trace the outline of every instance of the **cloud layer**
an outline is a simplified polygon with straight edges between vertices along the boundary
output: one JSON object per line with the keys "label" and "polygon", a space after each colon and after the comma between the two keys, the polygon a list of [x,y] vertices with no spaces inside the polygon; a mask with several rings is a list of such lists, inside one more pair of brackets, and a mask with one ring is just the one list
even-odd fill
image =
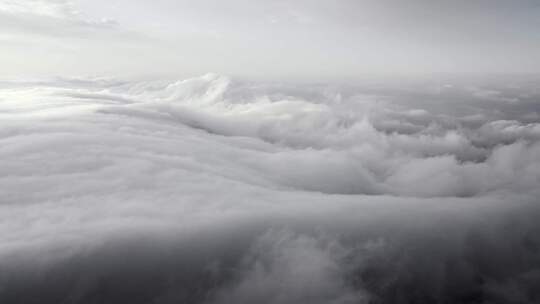
{"label": "cloud layer", "polygon": [[201,77],[177,81],[130,82],[111,79],[61,79],[42,81],[3,81],[0,86],[0,298],[7,303],[109,303],[118,302],[143,303],[484,303],[501,302],[532,303],[538,300],[540,259],[537,223],[540,173],[540,123],[538,86],[535,81],[511,80],[489,82],[334,85],[297,85],[238,81],[210,73]]}

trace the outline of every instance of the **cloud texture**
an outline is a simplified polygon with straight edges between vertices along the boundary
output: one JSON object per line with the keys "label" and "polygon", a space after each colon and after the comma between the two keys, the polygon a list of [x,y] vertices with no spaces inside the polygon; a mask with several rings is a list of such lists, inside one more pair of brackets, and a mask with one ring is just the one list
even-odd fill
{"label": "cloud texture", "polygon": [[0,86],[0,303],[492,303],[533,303],[539,300],[540,267],[538,213],[540,170],[540,93],[537,82],[512,79],[476,82],[333,85],[298,85],[238,81],[212,74],[179,81],[120,81],[112,79],[66,79],[26,81],[3,81]]}

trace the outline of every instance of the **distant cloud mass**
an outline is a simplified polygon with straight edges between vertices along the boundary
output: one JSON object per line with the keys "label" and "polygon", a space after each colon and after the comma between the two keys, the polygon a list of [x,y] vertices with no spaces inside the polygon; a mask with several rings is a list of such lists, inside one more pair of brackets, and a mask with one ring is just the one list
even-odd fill
{"label": "distant cloud mass", "polygon": [[4,81],[0,83],[0,303],[536,303],[540,298],[539,210],[540,152],[539,82],[533,79],[505,79],[458,81],[379,82],[336,85],[249,81],[211,74],[184,80],[123,81],[112,78],[65,78]]}

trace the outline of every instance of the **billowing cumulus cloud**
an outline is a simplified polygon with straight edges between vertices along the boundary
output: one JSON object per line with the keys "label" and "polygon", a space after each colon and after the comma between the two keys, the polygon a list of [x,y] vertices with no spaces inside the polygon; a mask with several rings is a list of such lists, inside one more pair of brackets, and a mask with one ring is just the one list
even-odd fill
{"label": "billowing cumulus cloud", "polygon": [[0,303],[464,303],[533,303],[539,300],[540,263],[538,230],[540,165],[540,122],[538,118],[538,85],[533,81],[506,80],[499,82],[324,85],[248,82],[212,74],[179,81],[123,81],[106,78],[3,81],[0,86]]}

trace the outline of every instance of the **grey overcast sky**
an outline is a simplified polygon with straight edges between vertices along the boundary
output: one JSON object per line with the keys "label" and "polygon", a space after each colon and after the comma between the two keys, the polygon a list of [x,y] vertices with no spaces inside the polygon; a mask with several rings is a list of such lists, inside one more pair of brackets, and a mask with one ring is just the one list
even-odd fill
{"label": "grey overcast sky", "polygon": [[210,72],[246,77],[291,78],[326,78],[374,75],[409,75],[439,73],[534,73],[540,70],[540,0],[296,0],[151,0],[0,0],[0,77],[75,75],[142,76],[146,75],[189,76]]}

